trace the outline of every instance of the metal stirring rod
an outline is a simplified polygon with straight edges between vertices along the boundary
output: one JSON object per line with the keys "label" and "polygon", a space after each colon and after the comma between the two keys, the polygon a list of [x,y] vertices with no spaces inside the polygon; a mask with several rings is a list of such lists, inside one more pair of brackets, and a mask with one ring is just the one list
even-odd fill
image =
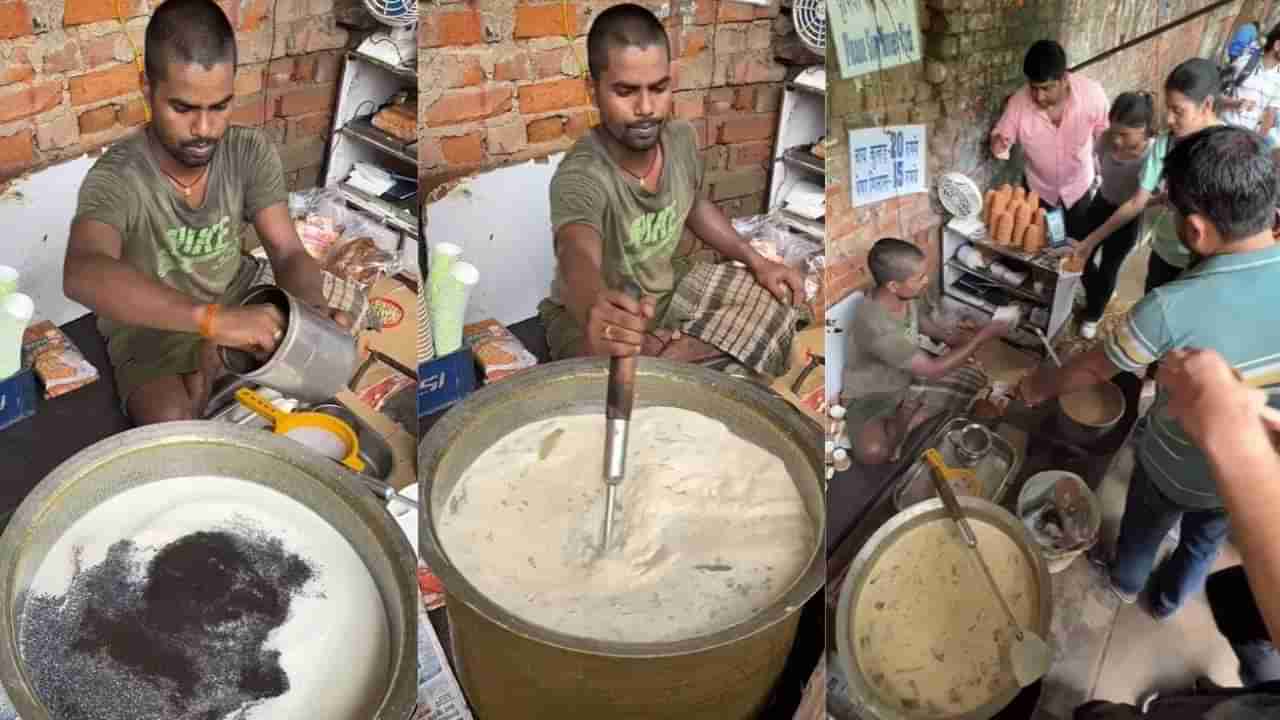
{"label": "metal stirring rod", "polygon": [[[606,503],[601,548],[607,549],[613,523],[615,498],[617,488],[624,478],[628,432],[634,397],[634,383],[637,361],[636,356],[611,358],[606,401],[606,439],[604,465],[604,478],[606,485]],[[642,290],[632,282],[627,282],[623,291],[634,300],[640,301]]]}

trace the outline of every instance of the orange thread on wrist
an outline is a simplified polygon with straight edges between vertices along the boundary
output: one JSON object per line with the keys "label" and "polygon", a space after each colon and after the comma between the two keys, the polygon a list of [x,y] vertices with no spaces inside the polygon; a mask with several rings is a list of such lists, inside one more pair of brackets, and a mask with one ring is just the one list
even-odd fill
{"label": "orange thread on wrist", "polygon": [[210,304],[203,306],[199,324],[199,332],[202,337],[207,339],[213,337],[213,331],[214,321],[219,308],[218,304]]}

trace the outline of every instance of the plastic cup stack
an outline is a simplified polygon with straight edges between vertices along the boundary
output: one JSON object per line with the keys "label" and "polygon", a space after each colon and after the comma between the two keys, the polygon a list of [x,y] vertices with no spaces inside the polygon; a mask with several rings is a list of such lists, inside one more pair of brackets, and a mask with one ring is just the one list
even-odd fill
{"label": "plastic cup stack", "polygon": [[34,302],[30,297],[21,293],[11,292],[0,299],[0,380],[6,379],[16,374],[21,368],[21,353],[23,334],[34,314]]}

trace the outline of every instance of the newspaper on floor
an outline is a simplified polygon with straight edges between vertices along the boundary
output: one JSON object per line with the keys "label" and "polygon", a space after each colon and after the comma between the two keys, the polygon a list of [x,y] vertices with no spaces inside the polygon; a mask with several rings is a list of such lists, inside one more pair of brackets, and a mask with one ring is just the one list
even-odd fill
{"label": "newspaper on floor", "polygon": [[412,720],[474,720],[434,628],[429,618],[424,604],[420,603],[418,613],[418,657],[419,663],[417,707]]}
{"label": "newspaper on floor", "polygon": [[[445,605],[444,587],[439,579],[424,562],[418,549],[418,511],[403,503],[391,503],[388,508],[418,557],[417,578],[423,601],[427,610],[434,610]],[[418,501],[418,487],[416,483],[401,490],[400,494],[414,501]]]}

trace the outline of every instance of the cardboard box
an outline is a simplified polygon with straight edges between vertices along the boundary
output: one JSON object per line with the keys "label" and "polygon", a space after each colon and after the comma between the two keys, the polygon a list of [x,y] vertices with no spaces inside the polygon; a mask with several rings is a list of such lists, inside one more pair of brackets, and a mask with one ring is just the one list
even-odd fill
{"label": "cardboard box", "polygon": [[824,427],[828,424],[825,415],[825,374],[827,370],[824,364],[817,365],[804,379],[797,391],[793,391],[792,387],[800,377],[805,368],[807,359],[810,355],[825,356],[825,334],[823,326],[815,326],[798,333],[793,340],[791,366],[787,374],[775,380],[770,386],[788,401]]}
{"label": "cardboard box", "polygon": [[382,411],[385,400],[402,389],[415,386],[417,378],[406,374],[393,366],[376,359],[359,376],[354,388],[355,395],[373,410]]}
{"label": "cardboard box", "polygon": [[384,353],[406,367],[413,368],[417,366],[417,333],[418,329],[417,294],[412,288],[395,278],[387,278],[373,285],[369,293],[370,311],[378,314],[383,320],[383,330],[369,333],[365,343],[369,349]]}
{"label": "cardboard box", "polygon": [[474,357],[470,349],[465,347],[448,355],[418,365],[418,417],[424,417],[450,406],[463,398],[476,388],[476,367]]}
{"label": "cardboard box", "polygon": [[30,368],[24,367],[15,374],[0,382],[0,431],[5,429],[35,414],[37,400],[35,374]]}

